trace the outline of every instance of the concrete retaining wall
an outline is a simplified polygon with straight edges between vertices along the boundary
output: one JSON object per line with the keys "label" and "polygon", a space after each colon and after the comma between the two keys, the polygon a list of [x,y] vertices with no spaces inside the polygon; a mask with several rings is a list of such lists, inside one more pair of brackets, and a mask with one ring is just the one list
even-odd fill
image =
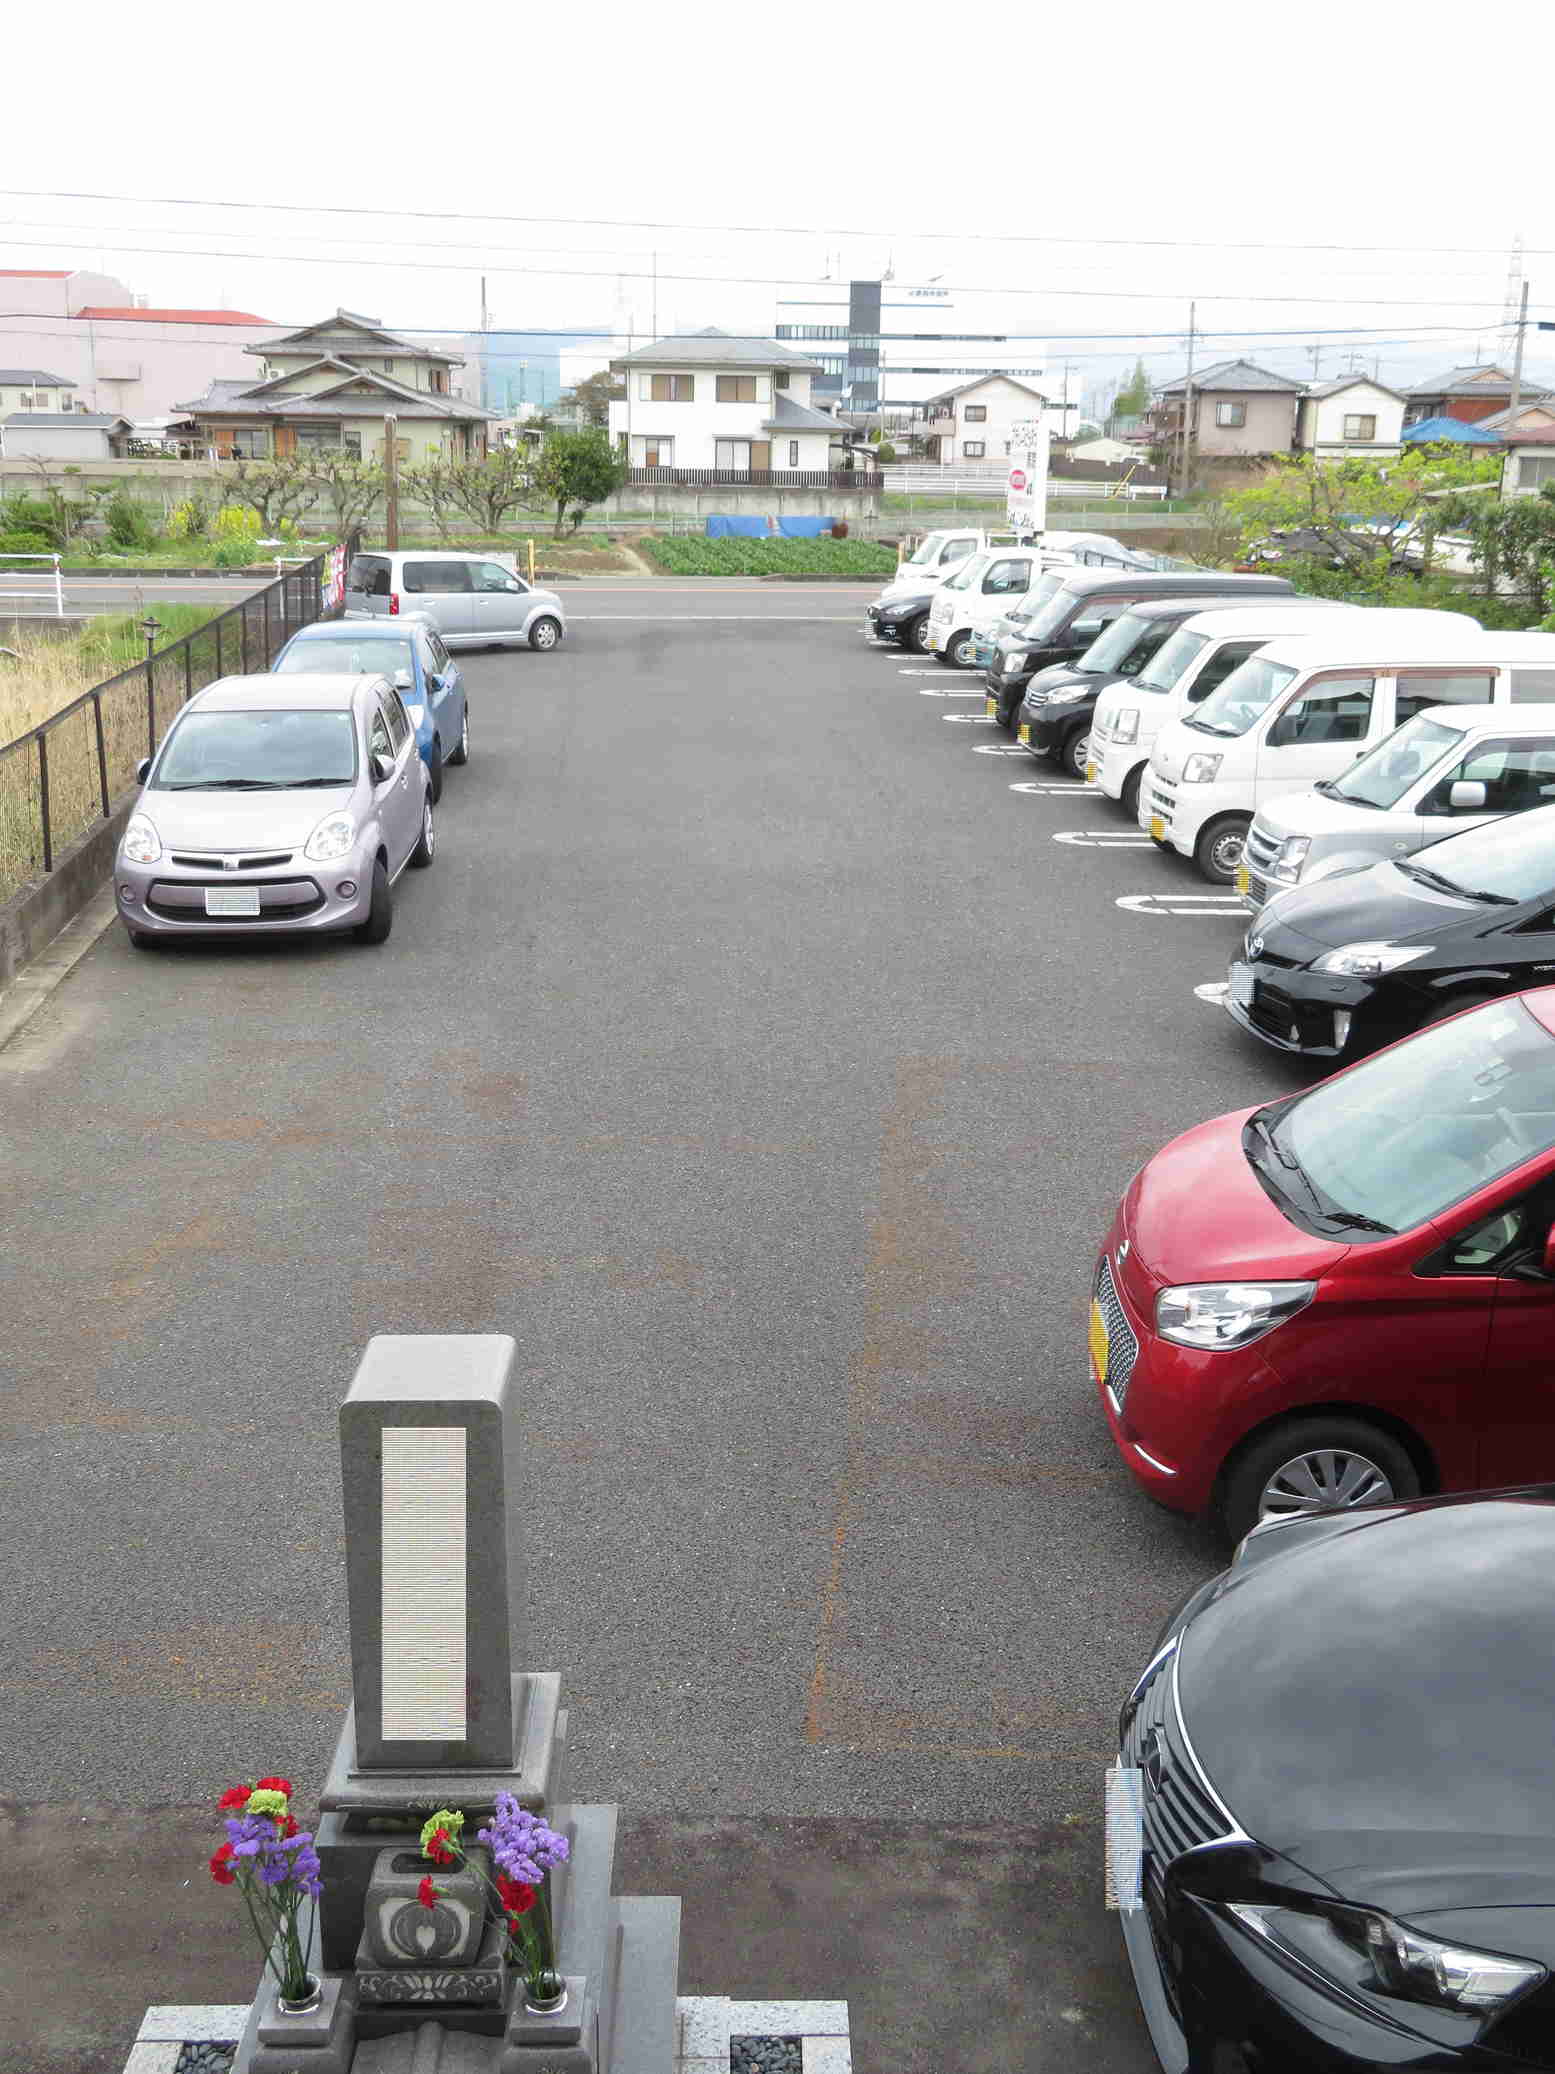
{"label": "concrete retaining wall", "polygon": [[38,954],[94,895],[111,871],[117,844],[139,792],[134,787],[116,804],[110,814],[58,856],[52,873],[28,883],[0,909],[0,986],[7,985],[16,972]]}

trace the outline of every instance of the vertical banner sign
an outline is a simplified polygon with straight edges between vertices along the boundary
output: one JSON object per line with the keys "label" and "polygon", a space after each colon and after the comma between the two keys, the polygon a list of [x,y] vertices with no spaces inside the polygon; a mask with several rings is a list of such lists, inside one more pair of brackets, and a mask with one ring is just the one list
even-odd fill
{"label": "vertical banner sign", "polygon": [[1007,522],[1010,528],[1025,534],[1041,534],[1046,525],[1050,428],[1044,411],[1039,407],[1036,416],[1018,421],[1011,427],[1010,468],[1007,486]]}

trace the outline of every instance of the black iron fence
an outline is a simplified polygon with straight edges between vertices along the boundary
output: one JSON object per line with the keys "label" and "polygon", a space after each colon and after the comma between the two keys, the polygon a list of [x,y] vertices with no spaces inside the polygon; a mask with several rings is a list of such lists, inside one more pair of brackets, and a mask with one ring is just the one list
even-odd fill
{"label": "black iron fence", "polygon": [[115,803],[135,784],[136,765],[155,750],[178,711],[196,692],[223,676],[266,672],[290,635],[336,608],[346,548],[318,556],[292,569],[191,633],[83,693],[42,724],[0,748],[0,903],[37,875],[50,872],[66,847],[110,814]]}
{"label": "black iron fence", "polygon": [[885,478],[878,472],[864,469],[788,470],[652,467],[630,467],[627,479],[628,486],[694,489],[734,488],[787,489],[864,492],[881,490]]}

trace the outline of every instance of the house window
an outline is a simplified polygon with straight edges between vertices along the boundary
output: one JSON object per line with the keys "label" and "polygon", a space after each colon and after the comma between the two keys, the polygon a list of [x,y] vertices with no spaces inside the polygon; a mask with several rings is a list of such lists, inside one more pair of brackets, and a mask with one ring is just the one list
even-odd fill
{"label": "house window", "polygon": [[393,374],[394,363],[390,360],[384,360],[382,364],[382,371],[389,374]]}
{"label": "house window", "polygon": [[967,459],[980,459],[984,457],[986,452],[985,442],[980,441],[965,441],[962,447],[963,457]]}
{"label": "house window", "polygon": [[779,390],[785,390],[789,387],[790,376],[787,371],[774,371],[773,380],[775,388]]}
{"label": "house window", "polygon": [[1240,401],[1220,401],[1215,404],[1215,423],[1217,427],[1228,428],[1243,428],[1246,423],[1246,404]]}
{"label": "house window", "polygon": [[270,450],[270,439],[268,427],[239,427],[233,429],[231,436],[232,456],[240,458],[265,458]]}
{"label": "house window", "polygon": [[982,405],[964,406],[963,415],[966,422],[986,423],[987,415],[987,407]]}
{"label": "house window", "polygon": [[715,467],[721,471],[749,473],[750,468],[750,442],[741,440],[716,440],[715,445]]}
{"label": "house window", "polygon": [[1555,456],[1536,456],[1524,454],[1519,456],[1517,480],[1519,489],[1532,489],[1549,482],[1555,481]]}
{"label": "house window", "polygon": [[790,439],[789,444],[789,456],[788,465],[790,469],[797,470],[799,466],[800,445],[798,439]]}
{"label": "house window", "polygon": [[1343,420],[1343,437],[1345,441],[1373,442],[1376,438],[1376,415],[1353,414],[1345,416]]}
{"label": "house window", "polygon": [[431,372],[431,393],[449,394],[448,376],[446,370],[434,368]]}
{"label": "house window", "polygon": [[674,464],[674,441],[672,437],[646,436],[639,435],[633,437],[634,465],[650,468],[671,468]]}
{"label": "house window", "polygon": [[645,388],[640,392],[642,400],[658,402],[663,401],[694,401],[694,376],[687,374],[655,373],[644,378]]}
{"label": "house window", "polygon": [[757,401],[756,388],[756,377],[752,375],[720,375],[715,377],[715,400],[720,403],[735,402],[753,402]]}
{"label": "house window", "polygon": [[362,444],[360,430],[347,428],[342,431],[341,444],[344,452],[355,459],[362,459]]}

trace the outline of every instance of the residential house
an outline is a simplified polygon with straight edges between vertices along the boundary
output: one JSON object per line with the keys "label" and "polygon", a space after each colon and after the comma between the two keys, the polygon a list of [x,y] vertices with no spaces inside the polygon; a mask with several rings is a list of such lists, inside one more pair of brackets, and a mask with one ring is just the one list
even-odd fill
{"label": "residential house", "polygon": [[196,439],[219,459],[287,457],[311,450],[340,450],[365,459],[383,458],[387,419],[396,419],[397,459],[411,464],[437,458],[464,461],[485,456],[488,427],[498,415],[456,395],[452,377],[459,360],[449,349],[418,345],[383,328],[377,320],[341,310],[319,322],[244,350],[259,360],[258,380],[214,382],[201,398],[181,406],[192,422]]}
{"label": "residential house", "polygon": [[1363,374],[1351,373],[1306,388],[1299,400],[1295,443],[1298,450],[1326,459],[1348,456],[1396,455],[1400,450],[1405,404],[1404,395]]}
{"label": "residential house", "polygon": [[[1539,431],[1555,425],[1555,396],[1535,392],[1531,396],[1525,391],[1520,394],[1515,420],[1516,433]],[[1478,430],[1495,434],[1498,439],[1512,443],[1513,414],[1510,406],[1478,421]]]}
{"label": "residential house", "polygon": [[1539,428],[1520,429],[1508,439],[1501,483],[1502,496],[1531,495],[1550,483],[1555,485],[1555,424]]}
{"label": "residential house", "polygon": [[797,477],[814,478],[814,486],[863,487],[862,481],[833,468],[832,446],[842,444],[843,430],[834,418],[812,405],[812,382],[820,371],[818,363],[775,341],[732,336],[715,328],[662,339],[611,360],[610,369],[625,378],[627,396],[609,404],[611,439],[625,446],[632,482],[695,486],[702,475],[711,484],[806,487]]}
{"label": "residential house", "polygon": [[0,368],[0,421],[13,412],[70,412],[76,409],[75,384],[68,378],[34,368]]}
{"label": "residential house", "polygon": [[13,413],[0,422],[0,458],[7,460],[51,460],[78,465],[97,460],[125,457],[132,428],[128,420],[114,414],[76,412],[38,411]]}
{"label": "residential house", "polygon": [[151,308],[121,280],[94,272],[63,270],[0,270],[0,362],[47,367],[73,387],[77,404],[94,412],[119,413],[137,421],[167,414],[179,400],[213,379],[241,379],[249,369],[244,347],[281,335],[285,330],[250,312],[220,308]]}
{"label": "residential house", "polygon": [[[1453,368],[1406,391],[1405,428],[1434,417],[1452,418],[1467,423],[1481,423],[1508,410],[1511,402],[1512,375],[1498,366],[1469,364]],[[1545,393],[1542,383],[1524,379],[1520,386],[1523,401],[1531,401]]]}
{"label": "residential house", "polygon": [[922,430],[926,459],[945,465],[989,462],[1003,464],[1017,446],[1015,427],[1041,416],[1048,404],[1044,393],[1004,373],[990,373],[942,391],[927,399]]}
{"label": "residential house", "polygon": [[[1193,372],[1190,435],[1195,452],[1202,457],[1260,455],[1290,452],[1295,435],[1297,403],[1304,386],[1301,381],[1271,372],[1241,358],[1217,363]],[[1172,446],[1180,438],[1190,377],[1185,375],[1158,388],[1150,416],[1155,442]]]}

